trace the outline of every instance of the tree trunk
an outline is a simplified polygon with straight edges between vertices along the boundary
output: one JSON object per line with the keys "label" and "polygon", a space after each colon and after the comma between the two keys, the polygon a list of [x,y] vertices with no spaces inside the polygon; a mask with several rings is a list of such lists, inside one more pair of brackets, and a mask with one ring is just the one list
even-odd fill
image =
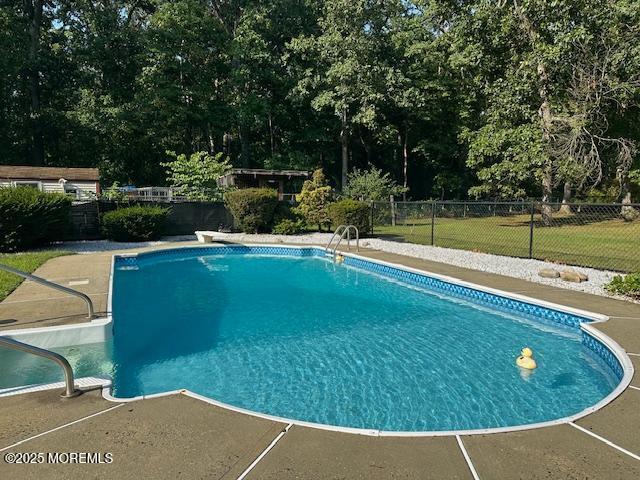
{"label": "tree trunk", "polygon": [[[548,147],[551,140],[552,116],[548,95],[548,76],[544,63],[540,62],[538,65],[538,73],[540,82],[539,95],[542,102],[539,109],[539,113],[541,120],[543,147]],[[552,209],[550,204],[553,188],[554,175],[552,158],[547,153],[543,167],[542,192],[542,220],[544,225],[550,225],[552,218]]]}
{"label": "tree trunk", "polygon": [[630,205],[632,198],[631,199],[630,182],[628,168],[624,169],[620,167],[618,169],[618,176],[620,187],[620,192],[618,200],[622,205],[620,213],[622,217],[625,221],[634,221],[640,217],[640,212]]}
{"label": "tree trunk", "polygon": [[248,134],[247,129],[242,121],[239,126],[239,133],[241,148],[241,165],[246,168],[250,167],[250,143]]}
{"label": "tree trunk", "polygon": [[572,214],[571,206],[569,204],[571,200],[571,192],[572,194],[571,185],[568,181],[564,183],[563,194],[562,205],[559,210],[560,213],[567,214]]}
{"label": "tree trunk", "polygon": [[232,138],[231,134],[227,133],[224,133],[223,136],[222,140],[223,148],[223,153],[228,156],[230,157],[231,155],[231,148]]}
{"label": "tree trunk", "polygon": [[348,150],[349,138],[347,120],[347,111],[346,107],[342,109],[341,122],[341,131],[340,135],[341,143],[341,156],[342,160],[341,183],[341,188],[343,192],[346,188],[347,184],[347,179],[349,160],[349,148]]}
{"label": "tree trunk", "polygon": [[43,0],[24,0],[25,9],[29,16],[29,48],[28,59],[29,63],[27,71],[27,86],[29,91],[31,107],[30,113],[30,117],[32,128],[33,141],[32,150],[32,160],[33,164],[39,166],[44,165],[44,143],[40,101],[39,68],[40,35],[41,29],[43,10]]}
{"label": "tree trunk", "polygon": [[268,117],[268,123],[270,139],[270,144],[271,156],[275,156],[275,143],[274,134],[273,121],[271,112],[269,112]]}
{"label": "tree trunk", "polygon": [[[540,58],[537,65],[537,71],[539,83],[538,93],[541,103],[538,111],[541,121],[542,138],[543,146],[547,151],[551,141],[552,123],[552,114],[549,96],[549,78],[545,63]],[[550,225],[552,217],[551,201],[554,179],[554,163],[552,157],[547,152],[542,169],[542,206],[541,210],[543,225]],[[513,0],[515,13],[520,19],[521,27],[529,38],[531,50],[535,51],[536,45],[539,41],[539,34],[525,12],[519,4],[517,0]]]}
{"label": "tree trunk", "polygon": [[405,134],[403,144],[403,187],[406,189],[403,193],[403,201],[406,201],[406,191],[408,183],[408,135],[409,131],[408,126],[405,129]]}

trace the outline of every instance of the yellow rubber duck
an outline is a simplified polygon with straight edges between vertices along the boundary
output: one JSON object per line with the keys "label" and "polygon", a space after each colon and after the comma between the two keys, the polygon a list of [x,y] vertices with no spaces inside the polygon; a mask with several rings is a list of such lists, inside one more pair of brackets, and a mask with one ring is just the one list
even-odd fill
{"label": "yellow rubber duck", "polygon": [[344,256],[338,254],[335,258],[336,263],[343,263],[344,261]]}
{"label": "yellow rubber duck", "polygon": [[536,362],[533,358],[533,351],[528,347],[522,348],[521,354],[516,360],[516,365],[524,369],[531,370],[537,368]]}

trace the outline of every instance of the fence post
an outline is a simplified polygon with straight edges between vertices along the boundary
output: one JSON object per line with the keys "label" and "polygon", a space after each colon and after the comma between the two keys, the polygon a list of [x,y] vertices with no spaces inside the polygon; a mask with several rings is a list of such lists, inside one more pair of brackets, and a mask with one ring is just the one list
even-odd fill
{"label": "fence post", "polygon": [[432,220],[431,227],[431,244],[433,247],[434,243],[434,239],[435,219],[435,214],[436,202],[432,200],[431,205]]}
{"label": "fence post", "polygon": [[396,227],[396,220],[395,205],[394,196],[392,195],[390,195],[390,202],[391,214],[391,218],[392,226]]}
{"label": "fence post", "polygon": [[529,247],[529,258],[532,259],[533,257],[533,248],[534,226],[534,219],[535,205],[534,201],[531,201],[530,216],[530,226]]}
{"label": "fence post", "polygon": [[371,201],[370,223],[370,233],[373,237],[374,233],[374,201]]}

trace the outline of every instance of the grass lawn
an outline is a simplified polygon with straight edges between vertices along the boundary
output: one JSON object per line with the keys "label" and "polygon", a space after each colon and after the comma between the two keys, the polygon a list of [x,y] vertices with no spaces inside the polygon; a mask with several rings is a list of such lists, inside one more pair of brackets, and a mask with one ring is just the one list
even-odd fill
{"label": "grass lawn", "polygon": [[[640,271],[640,221],[626,222],[620,219],[613,219],[582,224],[573,224],[569,221],[563,223],[559,220],[560,225],[547,227],[534,222],[533,245],[533,258],[583,266],[621,271]],[[475,218],[437,218],[435,223],[434,242],[436,246],[528,258],[530,229],[528,215],[516,215]],[[431,245],[431,219],[408,219],[402,225],[390,226],[376,226],[374,230],[375,235],[414,243]]]}
{"label": "grass lawn", "polygon": [[[71,252],[59,251],[52,251],[30,252],[10,254],[0,254],[0,263],[17,268],[26,272],[30,273],[34,271],[40,266],[50,259],[61,256],[72,254]],[[0,301],[4,300],[10,293],[22,283],[23,278],[13,274],[4,271],[0,271]]]}

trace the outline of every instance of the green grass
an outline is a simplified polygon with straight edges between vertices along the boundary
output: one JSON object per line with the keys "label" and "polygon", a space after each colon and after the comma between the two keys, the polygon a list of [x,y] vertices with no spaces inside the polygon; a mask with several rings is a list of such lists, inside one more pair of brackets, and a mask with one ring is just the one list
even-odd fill
{"label": "green grass", "polygon": [[[563,217],[557,216],[558,226],[545,227],[538,222],[534,224],[533,245],[533,258],[568,264],[627,272],[640,270],[640,221],[626,222],[620,219],[611,219],[582,224],[571,224],[571,215]],[[477,218],[437,218],[435,224],[435,245],[442,247],[529,258],[529,215],[515,215]],[[404,225],[375,227],[374,231],[375,235],[414,243],[431,245],[431,219],[407,219]]]}
{"label": "green grass", "polygon": [[[30,273],[36,270],[40,266],[50,259],[61,256],[73,254],[71,252],[59,251],[51,250],[53,251],[28,252],[9,254],[0,254],[0,263],[17,268],[26,272]],[[23,278],[8,272],[0,271],[0,302],[4,299],[23,282]]]}

